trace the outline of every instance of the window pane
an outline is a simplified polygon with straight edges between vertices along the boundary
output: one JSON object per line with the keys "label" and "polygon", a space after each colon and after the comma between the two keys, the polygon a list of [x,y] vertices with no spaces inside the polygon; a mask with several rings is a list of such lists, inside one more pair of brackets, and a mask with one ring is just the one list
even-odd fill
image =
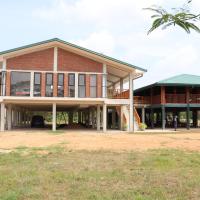
{"label": "window pane", "polygon": [[46,76],[46,96],[48,97],[52,97],[53,95],[53,74],[51,73],[47,73]]}
{"label": "window pane", "polygon": [[11,95],[14,96],[30,96],[30,73],[28,72],[11,72]]}
{"label": "window pane", "polygon": [[75,74],[68,74],[68,77],[69,81],[68,79],[69,85],[70,86],[74,86],[75,84]]}
{"label": "window pane", "polygon": [[90,87],[90,97],[92,98],[96,98],[97,96],[96,91],[96,87]]}
{"label": "window pane", "polygon": [[46,81],[47,86],[48,85],[52,85],[53,79],[53,74],[47,74]]}
{"label": "window pane", "polygon": [[79,74],[79,84],[80,86],[84,86],[85,84],[85,75],[81,74]]}
{"label": "window pane", "polygon": [[85,96],[85,86],[79,86],[79,96],[80,98],[84,98]]}
{"label": "window pane", "polygon": [[63,86],[64,84],[64,74],[58,74],[58,84],[59,86]]}
{"label": "window pane", "polygon": [[75,86],[69,86],[69,97],[75,97]]}
{"label": "window pane", "polygon": [[90,75],[90,86],[96,86],[97,84],[97,76],[95,75]]}
{"label": "window pane", "polygon": [[35,73],[34,76],[34,84],[40,84],[41,80],[41,73]]}

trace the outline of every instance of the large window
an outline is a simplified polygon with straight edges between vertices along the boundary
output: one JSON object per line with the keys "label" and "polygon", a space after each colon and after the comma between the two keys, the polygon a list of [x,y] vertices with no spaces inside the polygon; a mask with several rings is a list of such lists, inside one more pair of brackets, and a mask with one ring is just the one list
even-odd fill
{"label": "large window", "polygon": [[79,74],[78,79],[78,95],[80,98],[84,98],[86,96],[86,92],[85,81],[86,83],[85,78],[85,74]]}
{"label": "large window", "polygon": [[34,96],[41,96],[41,73],[34,73]]}
{"label": "large window", "polygon": [[90,75],[90,97],[95,98],[97,97],[97,75]]}
{"label": "large window", "polygon": [[63,97],[64,95],[64,74],[63,73],[59,73],[58,76],[58,97]]}
{"label": "large window", "polygon": [[2,71],[0,74],[0,85],[1,83],[0,88],[0,94],[1,96],[5,96],[5,87],[6,89],[5,85],[6,77],[6,72]]}
{"label": "large window", "polygon": [[70,73],[69,75],[68,73],[68,84],[69,92],[68,90],[69,96],[70,97],[75,97],[75,74]]}
{"label": "large window", "polygon": [[30,96],[30,73],[28,72],[11,72],[11,96]]}
{"label": "large window", "polygon": [[52,97],[53,95],[53,74],[51,73],[47,73],[46,76],[46,97]]}
{"label": "large window", "polygon": [[102,97],[105,98],[107,97],[107,76],[106,75],[102,75]]}

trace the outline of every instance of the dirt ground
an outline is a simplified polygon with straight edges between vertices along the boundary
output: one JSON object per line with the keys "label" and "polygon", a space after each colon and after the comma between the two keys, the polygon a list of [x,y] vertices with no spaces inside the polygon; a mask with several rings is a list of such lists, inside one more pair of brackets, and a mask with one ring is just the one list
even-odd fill
{"label": "dirt ground", "polygon": [[132,150],[143,150],[163,148],[173,148],[185,150],[194,150],[200,151],[200,131],[180,132],[173,132],[169,133],[165,132],[159,133],[160,132],[148,133],[138,133],[132,134],[120,132],[111,132],[105,133],[86,131],[88,132],[72,131],[64,131],[59,133],[53,133],[50,131],[33,131],[21,130],[19,131],[12,131],[8,132],[0,133],[0,150],[12,149],[19,147],[45,147],[53,145],[57,145],[61,144],[69,149],[76,150],[111,150],[115,151]]}

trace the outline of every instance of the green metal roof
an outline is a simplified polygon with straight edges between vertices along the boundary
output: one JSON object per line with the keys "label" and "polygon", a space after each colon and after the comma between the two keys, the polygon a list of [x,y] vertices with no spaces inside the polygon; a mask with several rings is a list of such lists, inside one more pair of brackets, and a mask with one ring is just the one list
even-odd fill
{"label": "green metal roof", "polygon": [[142,68],[128,63],[114,58],[108,56],[91,50],[87,49],[71,43],[65,41],[58,38],[52,38],[54,39],[46,40],[41,42],[35,43],[12,49],[0,52],[0,56],[1,55],[14,52],[19,50],[23,50],[24,49],[29,48],[40,45],[46,44],[52,42],[59,42],[66,45],[82,50],[87,52],[101,57],[120,64],[130,67],[140,70],[144,72],[147,72],[147,70]]}
{"label": "green metal roof", "polygon": [[162,80],[152,84],[136,89],[135,92],[139,92],[143,90],[148,89],[152,87],[159,86],[200,86],[200,76],[187,74],[182,74],[180,75],[174,76],[167,79]]}
{"label": "green metal roof", "polygon": [[162,80],[156,83],[156,85],[200,85],[200,76],[187,74],[182,74],[180,75],[174,76],[170,78]]}

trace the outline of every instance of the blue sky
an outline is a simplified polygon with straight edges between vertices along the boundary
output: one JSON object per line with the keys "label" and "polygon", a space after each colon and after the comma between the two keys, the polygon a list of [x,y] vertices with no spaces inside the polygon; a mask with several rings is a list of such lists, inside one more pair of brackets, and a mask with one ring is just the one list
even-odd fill
{"label": "blue sky", "polygon": [[[184,5],[184,0],[113,0],[33,0],[5,0],[0,0],[1,11],[0,16],[1,37],[0,38],[0,51],[56,37],[117,58],[147,69],[148,71],[143,78],[136,81],[135,86],[137,88],[173,75],[184,73],[200,75],[200,35],[194,32],[189,35],[178,28],[171,28],[165,31],[159,30],[147,36],[147,31],[151,24],[150,13],[141,9],[155,4],[169,8]],[[192,0],[191,9],[195,12],[200,11],[200,0]]]}

